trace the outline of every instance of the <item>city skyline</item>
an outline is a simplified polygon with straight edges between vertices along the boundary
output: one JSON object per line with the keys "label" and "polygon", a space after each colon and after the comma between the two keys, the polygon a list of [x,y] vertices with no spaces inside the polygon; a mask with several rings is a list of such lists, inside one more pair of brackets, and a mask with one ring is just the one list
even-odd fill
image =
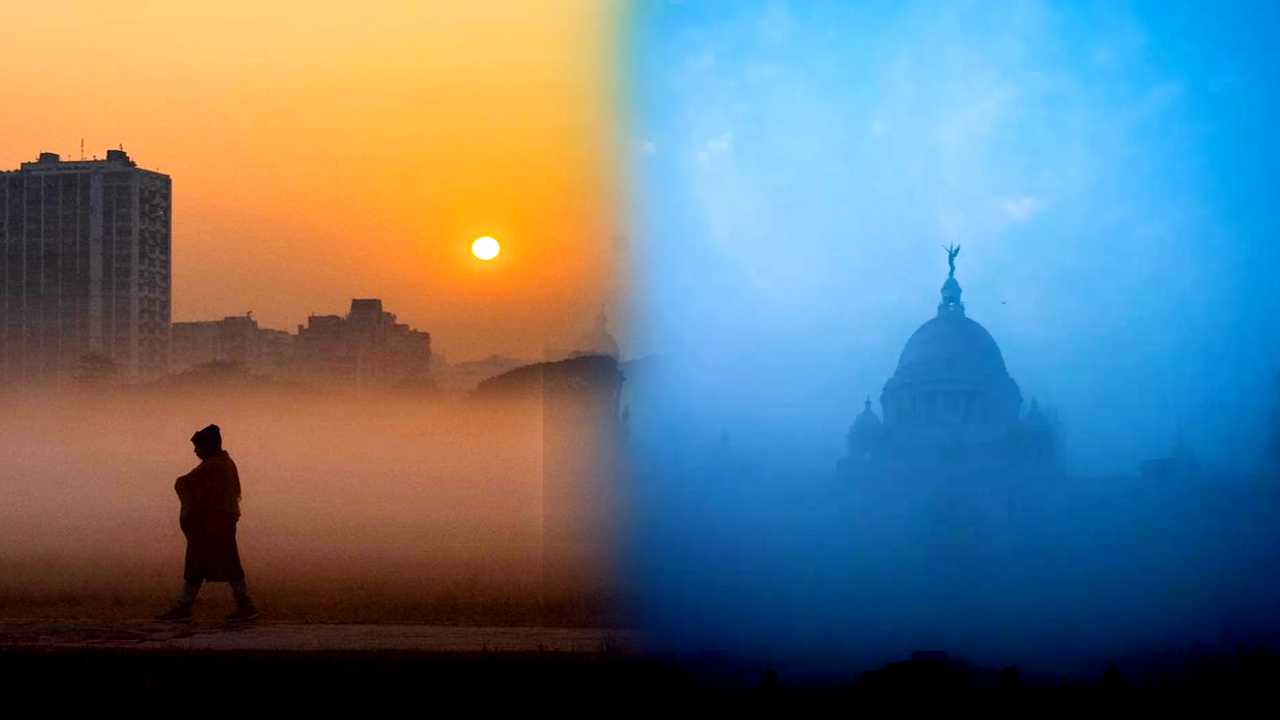
{"label": "city skyline", "polygon": [[[307,314],[333,312],[333,298],[380,296],[411,324],[431,330],[441,351],[453,360],[500,354],[531,357],[578,334],[603,303],[614,309],[619,230],[615,224],[610,36],[617,11],[614,3],[532,3],[515,6],[318,8],[303,3],[256,4],[233,2],[205,8],[154,6],[125,13],[78,3],[0,9],[0,38],[19,71],[9,87],[9,103],[41,110],[0,116],[0,168],[13,169],[45,152],[88,158],[122,146],[139,164],[173,177],[173,321],[217,318],[252,310],[266,327],[289,328]],[[503,242],[502,258],[478,268],[468,246],[484,234]],[[85,48],[94,63],[50,50],[50,36]]]}
{"label": "city skyline", "polygon": [[[425,383],[434,387],[430,333],[415,329],[383,309],[381,298],[354,298],[348,314],[312,313],[292,331],[261,327],[251,311],[210,319],[172,322],[172,178],[141,166],[121,148],[107,150],[104,157],[67,159],[47,150],[15,170],[0,172],[0,346],[0,368],[8,379],[36,382],[96,378],[104,373],[118,380],[146,382],[230,361],[249,373],[277,380],[287,378],[332,381],[364,387]],[[601,308],[592,331],[580,337],[577,345],[544,345],[543,359],[599,347],[615,359],[620,354]],[[478,261],[494,261],[497,253],[475,253]],[[441,371],[449,364],[438,355],[434,364]]]}

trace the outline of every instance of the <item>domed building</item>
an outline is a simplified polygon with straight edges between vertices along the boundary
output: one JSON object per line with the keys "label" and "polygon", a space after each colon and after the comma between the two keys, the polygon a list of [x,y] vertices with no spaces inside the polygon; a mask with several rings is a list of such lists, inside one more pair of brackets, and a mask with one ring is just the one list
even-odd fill
{"label": "domed building", "polygon": [[848,436],[848,462],[867,463],[876,460],[880,453],[883,440],[883,426],[879,418],[871,408],[871,402],[869,397],[865,400],[864,410],[856,418]]}
{"label": "domed building", "polygon": [[842,470],[860,472],[901,466],[967,469],[1021,463],[1029,457],[1043,457],[1043,448],[1029,448],[1028,443],[1041,445],[1043,417],[1036,409],[1035,418],[1022,419],[1022,393],[1008,372],[999,346],[983,326],[966,315],[961,288],[954,274],[959,247],[948,249],[949,274],[943,285],[936,315],[918,328],[909,338],[900,355],[896,369],[879,396],[884,421],[875,415],[869,399],[850,430],[848,455],[841,465]]}

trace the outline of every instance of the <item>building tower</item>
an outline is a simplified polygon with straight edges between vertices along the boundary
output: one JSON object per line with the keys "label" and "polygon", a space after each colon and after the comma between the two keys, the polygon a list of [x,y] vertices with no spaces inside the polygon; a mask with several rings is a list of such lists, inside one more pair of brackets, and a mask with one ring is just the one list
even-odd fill
{"label": "building tower", "polygon": [[62,161],[57,154],[47,152],[15,171],[0,172],[0,370],[7,379],[54,379],[67,376],[88,355],[113,362],[124,379],[145,379],[165,372],[168,364],[171,297],[171,181],[167,175],[139,168],[123,150],[109,150],[105,160]]}
{"label": "building tower", "polygon": [[872,409],[869,396],[864,403],[864,410],[857,416],[848,436],[848,447],[849,457],[856,461],[864,463],[874,461],[877,457],[881,447],[883,429],[880,419]]}
{"label": "building tower", "polygon": [[592,328],[579,338],[575,354],[595,354],[608,356],[617,359],[621,358],[618,343],[608,329],[608,319],[602,307],[596,317]]}

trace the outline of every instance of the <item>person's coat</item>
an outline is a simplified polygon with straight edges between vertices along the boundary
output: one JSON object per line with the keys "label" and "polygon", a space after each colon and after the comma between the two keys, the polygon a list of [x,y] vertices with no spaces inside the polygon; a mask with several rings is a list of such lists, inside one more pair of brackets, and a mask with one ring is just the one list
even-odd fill
{"label": "person's coat", "polygon": [[223,450],[201,461],[195,469],[176,480],[175,488],[181,503],[180,526],[187,539],[184,573],[184,579],[192,581],[238,581],[244,577],[236,541],[236,527],[240,514],[239,505],[241,492],[237,469],[229,455]]}

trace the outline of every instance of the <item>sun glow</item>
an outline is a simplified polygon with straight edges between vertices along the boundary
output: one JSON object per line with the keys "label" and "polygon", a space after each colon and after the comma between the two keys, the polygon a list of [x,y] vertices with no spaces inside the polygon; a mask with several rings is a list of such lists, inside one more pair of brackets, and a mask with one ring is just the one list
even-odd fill
{"label": "sun glow", "polygon": [[483,261],[489,261],[497,257],[501,250],[501,246],[495,238],[488,236],[483,236],[474,240],[471,246],[471,250],[474,256]]}

